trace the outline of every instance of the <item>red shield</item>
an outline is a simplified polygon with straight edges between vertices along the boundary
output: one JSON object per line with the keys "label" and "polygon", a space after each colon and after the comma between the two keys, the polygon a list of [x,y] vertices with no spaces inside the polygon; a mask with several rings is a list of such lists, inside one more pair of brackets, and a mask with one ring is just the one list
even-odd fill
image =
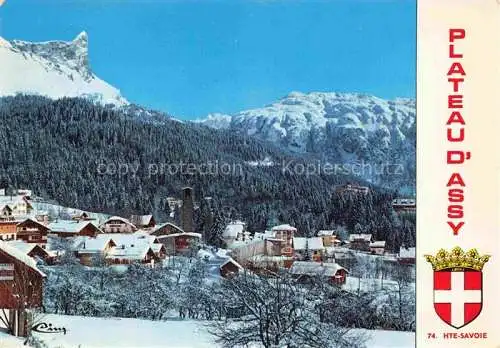
{"label": "red shield", "polygon": [[434,272],[434,308],[439,317],[446,323],[456,329],[459,329],[469,324],[478,317],[482,309],[482,272],[471,269],[463,268],[454,268]]}

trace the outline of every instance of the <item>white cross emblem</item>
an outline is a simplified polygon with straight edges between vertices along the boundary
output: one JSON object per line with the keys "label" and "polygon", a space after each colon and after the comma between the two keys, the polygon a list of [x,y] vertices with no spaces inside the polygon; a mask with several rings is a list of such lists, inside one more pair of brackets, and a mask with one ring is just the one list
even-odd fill
{"label": "white cross emblem", "polygon": [[455,327],[462,327],[465,323],[465,303],[482,303],[482,294],[481,290],[465,290],[464,272],[451,272],[451,290],[434,290],[434,303],[451,303],[451,325]]}

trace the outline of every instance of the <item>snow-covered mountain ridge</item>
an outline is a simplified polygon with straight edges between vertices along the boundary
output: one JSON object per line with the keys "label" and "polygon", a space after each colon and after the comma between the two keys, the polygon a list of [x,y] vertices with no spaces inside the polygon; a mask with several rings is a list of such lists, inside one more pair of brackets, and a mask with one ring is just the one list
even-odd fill
{"label": "snow-covered mountain ridge", "polygon": [[83,31],[71,42],[59,41],[51,41],[35,43],[16,40],[8,41],[0,37],[0,92],[0,96],[8,96],[18,94],[33,94],[46,96],[55,99],[65,97],[84,97],[103,104],[112,104],[116,106],[128,105],[127,100],[122,97],[119,90],[97,77],[90,68],[88,53],[88,35]]}
{"label": "snow-covered mountain ridge", "polygon": [[[292,92],[287,96],[270,105],[260,108],[243,111],[232,115],[212,114],[200,122],[210,127],[229,129],[276,143],[283,147],[298,153],[312,153],[332,163],[343,164],[363,163],[373,165],[369,173],[360,173],[363,178],[376,182],[384,175],[384,181],[411,182],[414,178],[415,156],[416,116],[415,101],[411,99],[386,100],[370,95],[350,93],[328,93],[318,92],[308,93]],[[398,177],[388,173],[375,173],[376,169],[383,170],[382,166],[387,166],[387,171],[395,170],[395,165],[403,167],[405,172]],[[391,179],[385,174],[390,174]]]}
{"label": "snow-covered mountain ridge", "polygon": [[[213,114],[198,122],[216,129],[228,129],[235,133],[247,135],[272,142],[289,151],[310,155],[336,165],[355,164],[367,164],[373,167],[358,174],[354,170],[350,173],[377,184],[381,183],[399,187],[407,185],[414,186],[415,178],[415,101],[410,99],[386,100],[365,94],[316,92],[308,93],[293,92],[283,98],[264,107],[239,112],[233,115]],[[111,104],[121,108],[125,115],[132,118],[159,125],[172,118],[167,114],[150,110],[130,103],[121,96],[119,90],[97,77],[89,65],[88,35],[83,31],[72,41],[51,41],[36,43],[15,40],[10,42],[0,37],[0,97],[14,95],[19,93],[41,95],[54,99],[65,97],[83,97],[102,104]],[[398,173],[394,175],[394,165],[400,166]]]}

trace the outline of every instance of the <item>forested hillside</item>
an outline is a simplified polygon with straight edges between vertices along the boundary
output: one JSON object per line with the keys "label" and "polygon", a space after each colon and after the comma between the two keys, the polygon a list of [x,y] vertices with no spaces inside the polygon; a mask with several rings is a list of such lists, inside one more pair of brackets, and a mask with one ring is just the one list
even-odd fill
{"label": "forested hillside", "polygon": [[[183,123],[165,118],[164,122],[148,122],[131,116],[132,108],[119,109],[101,107],[83,99],[69,98],[54,100],[33,96],[17,96],[0,98],[0,144],[3,154],[0,158],[0,177],[3,185],[32,188],[38,195],[55,200],[64,205],[83,209],[127,216],[133,213],[154,213],[158,220],[168,220],[167,196],[179,196],[180,188],[186,185],[194,186],[196,199],[210,195],[216,217],[230,210],[234,216],[246,221],[250,230],[258,231],[276,223],[283,222],[295,225],[301,234],[311,234],[317,230],[338,226],[346,226],[348,232],[371,232],[379,239],[386,239],[390,247],[397,248],[402,243],[413,244],[415,236],[414,221],[399,218],[392,210],[391,201],[396,193],[374,189],[368,196],[342,195],[333,192],[333,186],[353,179],[345,176],[326,174],[306,175],[283,169],[283,163],[306,164],[316,160],[287,153],[271,144],[257,139],[231,133],[227,130],[216,130],[200,125]],[[231,174],[205,174],[195,170],[194,174],[161,172],[169,165],[191,164],[198,168],[210,162],[220,166],[232,166]],[[200,202],[199,224],[208,208],[204,202]],[[267,158],[275,165],[258,165]],[[122,170],[113,173],[113,168]]]}

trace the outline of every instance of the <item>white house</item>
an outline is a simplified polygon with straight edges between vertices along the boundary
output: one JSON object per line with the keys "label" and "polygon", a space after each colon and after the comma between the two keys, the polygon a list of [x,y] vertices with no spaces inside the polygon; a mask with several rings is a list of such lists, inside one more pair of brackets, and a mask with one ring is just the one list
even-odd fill
{"label": "white house", "polygon": [[380,255],[384,255],[385,251],[386,243],[386,241],[376,241],[371,243],[370,244],[369,249],[372,254]]}

